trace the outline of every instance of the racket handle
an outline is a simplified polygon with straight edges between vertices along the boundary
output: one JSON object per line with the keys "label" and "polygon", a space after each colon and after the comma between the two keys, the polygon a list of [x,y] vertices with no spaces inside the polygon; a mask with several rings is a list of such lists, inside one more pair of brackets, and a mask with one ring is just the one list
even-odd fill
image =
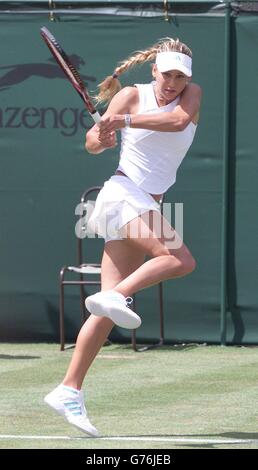
{"label": "racket handle", "polygon": [[95,113],[91,114],[91,116],[95,122],[96,123],[100,122],[101,118],[100,114],[99,114],[97,110]]}

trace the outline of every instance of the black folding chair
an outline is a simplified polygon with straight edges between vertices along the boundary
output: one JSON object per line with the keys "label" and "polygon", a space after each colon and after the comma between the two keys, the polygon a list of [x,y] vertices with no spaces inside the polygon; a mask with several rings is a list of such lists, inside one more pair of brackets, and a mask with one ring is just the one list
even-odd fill
{"label": "black folding chair", "polygon": [[[60,272],[60,350],[64,352],[65,346],[65,316],[64,312],[65,298],[65,286],[79,285],[80,289],[81,323],[82,325],[88,317],[90,313],[86,310],[85,301],[87,294],[85,288],[87,286],[101,286],[101,281],[100,277],[101,273],[101,263],[96,263],[86,262],[86,257],[83,249],[86,245],[87,241],[87,237],[83,235],[87,235],[87,227],[82,225],[81,228],[82,232],[80,237],[77,237],[77,264],[74,266],[63,266]],[[159,340],[157,343],[139,348],[136,343],[136,330],[132,330],[131,340],[134,351],[143,351],[152,348],[162,346],[164,342],[164,328],[163,305],[163,289],[162,282],[158,284],[159,308]],[[81,203],[86,210],[87,204],[92,203],[91,197],[95,193],[95,199],[100,190],[101,186],[96,186],[88,188],[84,191],[81,197]],[[132,306],[133,310],[136,311],[136,297],[134,294]],[[75,275],[77,279],[67,279],[67,274],[69,274],[69,278]],[[161,203],[161,211],[162,213],[164,199]],[[95,279],[91,279],[93,275]]]}

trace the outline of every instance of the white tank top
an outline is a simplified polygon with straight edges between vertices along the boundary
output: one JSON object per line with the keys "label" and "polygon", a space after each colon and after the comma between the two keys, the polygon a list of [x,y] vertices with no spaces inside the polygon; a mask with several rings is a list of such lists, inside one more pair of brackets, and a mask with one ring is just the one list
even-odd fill
{"label": "white tank top", "polygon": [[[194,137],[197,126],[191,122],[183,131],[177,132],[162,132],[143,129],[125,128],[121,129],[121,149],[118,169],[124,173],[138,186],[148,193],[155,194],[162,194],[167,191],[169,187],[175,183],[177,170],[191,145]],[[139,95],[139,107],[138,114],[169,112],[173,111],[180,99],[178,96],[174,101],[163,107],[159,107],[156,100],[153,87],[156,82],[152,82],[148,84],[137,84]]]}

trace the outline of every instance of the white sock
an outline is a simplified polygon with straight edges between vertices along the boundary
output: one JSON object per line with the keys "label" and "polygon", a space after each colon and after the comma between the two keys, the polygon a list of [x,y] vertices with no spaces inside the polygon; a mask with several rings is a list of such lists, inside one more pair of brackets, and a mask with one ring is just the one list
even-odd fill
{"label": "white sock", "polygon": [[80,392],[80,390],[74,388],[69,386],[67,386],[63,384],[61,384],[61,385],[63,389],[71,392],[75,394],[79,394]]}

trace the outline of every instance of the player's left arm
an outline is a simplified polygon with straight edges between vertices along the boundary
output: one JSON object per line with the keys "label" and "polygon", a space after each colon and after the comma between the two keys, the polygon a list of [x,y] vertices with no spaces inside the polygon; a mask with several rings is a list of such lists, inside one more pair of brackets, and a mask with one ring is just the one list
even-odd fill
{"label": "player's left arm", "polygon": [[192,121],[197,125],[201,101],[201,96],[202,94],[200,86],[190,82],[185,88],[180,97],[179,103],[178,104],[173,111],[162,113],[146,115],[140,115],[132,116],[132,120],[131,127],[147,129],[163,132],[178,132],[183,131]]}
{"label": "player's left arm", "polygon": [[[131,114],[131,128],[140,128],[164,132],[176,132],[184,130],[190,122],[198,123],[198,115],[200,107],[202,91],[199,85],[193,83],[189,83],[182,93],[178,104],[173,111],[153,114]],[[102,120],[101,124],[102,130],[107,132],[124,127],[124,115],[118,115],[114,115],[108,116]]]}
{"label": "player's left arm", "polygon": [[164,132],[179,132],[184,130],[189,124],[191,121],[197,124],[201,101],[201,89],[199,85],[192,83],[187,85],[182,93],[178,104],[173,111],[149,115],[137,115],[132,117],[131,128],[141,128]]}
{"label": "player's left arm", "polygon": [[173,112],[177,118],[179,123],[180,130],[184,130],[190,122],[198,123],[202,95],[202,91],[200,86],[193,83],[189,83],[186,87],[181,96],[178,104],[175,108]]}

